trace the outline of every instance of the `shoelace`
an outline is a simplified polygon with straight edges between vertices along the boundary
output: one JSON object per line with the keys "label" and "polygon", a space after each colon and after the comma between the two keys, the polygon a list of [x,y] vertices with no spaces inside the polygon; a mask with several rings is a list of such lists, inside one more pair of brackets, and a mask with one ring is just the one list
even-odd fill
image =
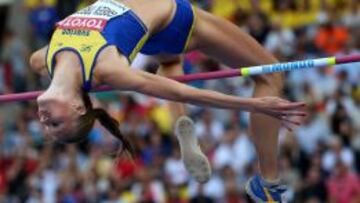
{"label": "shoelace", "polygon": [[287,186],[285,185],[272,185],[274,186],[270,186],[270,188],[268,188],[270,192],[277,193],[275,192],[283,193],[287,190]]}

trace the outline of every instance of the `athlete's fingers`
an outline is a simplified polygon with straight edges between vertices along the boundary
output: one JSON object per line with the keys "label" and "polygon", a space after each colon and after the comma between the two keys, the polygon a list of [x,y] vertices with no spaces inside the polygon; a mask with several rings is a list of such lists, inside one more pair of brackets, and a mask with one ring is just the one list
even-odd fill
{"label": "athlete's fingers", "polygon": [[289,111],[284,114],[282,111],[268,111],[266,112],[262,112],[268,115],[281,121],[282,124],[290,131],[292,131],[292,125],[298,126],[301,125],[302,122],[295,118],[299,118],[301,115],[301,119],[304,115],[304,112],[295,112]]}
{"label": "athlete's fingers", "polygon": [[290,118],[287,116],[282,116],[281,119],[283,122],[287,122],[297,126],[301,125],[301,122],[300,122],[296,120],[294,120]]}
{"label": "athlete's fingers", "polygon": [[267,115],[268,114],[275,116],[274,115],[282,116],[299,117],[303,117],[307,116],[307,113],[303,111],[297,110],[269,110],[271,111],[267,111]]}
{"label": "athlete's fingers", "polygon": [[302,111],[286,111],[281,113],[283,117],[284,116],[297,116],[302,117],[307,116],[307,113]]}
{"label": "athlete's fingers", "polygon": [[286,128],[289,132],[293,132],[293,129],[292,128],[287,122],[283,121],[282,120],[281,125]]}
{"label": "athlete's fingers", "polygon": [[300,109],[306,106],[307,105],[303,102],[297,102],[289,103],[291,102],[287,103],[284,102],[274,107],[273,108],[273,109],[284,110]]}

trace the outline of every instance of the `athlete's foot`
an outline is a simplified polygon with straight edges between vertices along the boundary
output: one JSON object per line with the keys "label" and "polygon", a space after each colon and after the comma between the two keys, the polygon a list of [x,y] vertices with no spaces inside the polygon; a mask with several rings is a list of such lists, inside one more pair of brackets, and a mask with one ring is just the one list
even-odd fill
{"label": "athlete's foot", "polygon": [[182,116],[176,121],[175,128],[175,133],[179,141],[182,159],[188,172],[200,183],[204,183],[208,181],[210,177],[211,173],[211,168],[208,160],[206,156],[202,152],[198,144],[196,136],[194,134],[194,124],[192,120],[186,116]]}
{"label": "athlete's foot", "polygon": [[285,203],[282,198],[283,193],[286,191],[286,186],[281,184],[269,183],[268,183],[262,179],[260,175],[255,175],[254,177],[250,178],[246,185],[246,191],[249,196],[257,203]]}

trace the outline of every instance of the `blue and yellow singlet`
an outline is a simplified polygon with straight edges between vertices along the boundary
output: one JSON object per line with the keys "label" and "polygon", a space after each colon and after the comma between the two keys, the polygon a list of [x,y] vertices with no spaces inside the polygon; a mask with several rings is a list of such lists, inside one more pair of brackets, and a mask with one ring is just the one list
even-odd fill
{"label": "blue and yellow singlet", "polygon": [[163,30],[151,36],[148,35],[148,30],[144,24],[131,9],[119,2],[114,0],[98,0],[97,2],[71,15],[57,23],[55,31],[49,44],[46,60],[47,67],[51,77],[55,66],[55,57],[57,53],[65,50],[74,52],[79,57],[82,68],[83,76],[83,87],[86,92],[91,90],[91,82],[94,67],[99,53],[106,47],[110,45],[116,46],[120,53],[127,57],[129,61],[133,60],[139,51],[145,54],[152,55],[163,53],[170,54],[181,54],[185,49],[192,32],[194,21],[194,13],[190,4],[187,0],[176,0],[177,8],[174,18],[167,27]]}

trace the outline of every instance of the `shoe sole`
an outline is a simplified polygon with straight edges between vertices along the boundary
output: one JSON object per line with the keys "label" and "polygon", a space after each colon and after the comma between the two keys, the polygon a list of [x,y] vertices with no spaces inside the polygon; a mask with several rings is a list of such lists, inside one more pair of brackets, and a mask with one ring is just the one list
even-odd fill
{"label": "shoe sole", "polygon": [[182,159],[184,163],[185,167],[192,177],[196,179],[199,183],[203,183],[207,182],[210,178],[211,172],[211,168],[208,160],[206,156],[202,152],[198,144],[196,136],[194,134],[194,124],[192,120],[187,117],[183,116],[178,119],[175,125],[175,133],[179,141]]}

